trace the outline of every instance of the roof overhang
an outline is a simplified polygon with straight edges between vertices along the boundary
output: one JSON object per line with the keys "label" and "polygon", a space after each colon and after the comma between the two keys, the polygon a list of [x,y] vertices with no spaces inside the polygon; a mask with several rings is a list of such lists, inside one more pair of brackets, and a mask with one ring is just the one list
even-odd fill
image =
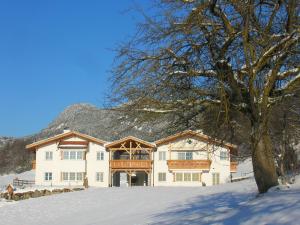
{"label": "roof overhang", "polygon": [[189,130],[185,130],[187,131],[180,132],[176,134],[172,135],[162,139],[155,141],[155,144],[158,146],[168,143],[183,137],[196,137],[206,142],[218,145],[223,146],[229,149],[231,150],[229,151],[236,150],[237,148],[237,146],[230,143],[225,142],[211,137],[200,132]]}
{"label": "roof overhang", "polygon": [[106,144],[105,146],[107,149],[118,148],[118,147],[123,145],[124,148],[124,144],[130,143],[131,142],[138,143],[140,144],[142,148],[150,148],[152,149],[156,147],[156,145],[154,144],[143,140],[132,136],[128,136],[123,138]]}
{"label": "roof overhang", "polygon": [[[70,131],[65,133],[57,135],[53,137],[38,141],[28,145],[26,145],[26,149],[32,150],[36,150],[38,148],[42,146],[56,142],[61,142],[62,145],[82,145],[87,146],[89,142],[98,143],[96,144],[104,145],[106,142],[100,139],[84,134],[74,131]],[[69,137],[78,137],[84,140],[85,140],[85,142],[73,141],[61,141],[64,139]]]}

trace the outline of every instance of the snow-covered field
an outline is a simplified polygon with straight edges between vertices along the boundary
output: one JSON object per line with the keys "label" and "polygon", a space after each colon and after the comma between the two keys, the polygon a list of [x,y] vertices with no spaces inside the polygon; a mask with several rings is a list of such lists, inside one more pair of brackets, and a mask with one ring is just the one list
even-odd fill
{"label": "snow-covered field", "polygon": [[[0,224],[11,225],[69,225],[164,225],[233,224],[299,224],[300,218],[300,176],[298,176],[295,183],[289,188],[275,188],[263,195],[258,195],[256,186],[253,178],[239,182],[209,187],[143,187],[121,188],[91,188],[85,191],[66,193],[15,202],[9,202],[0,199]],[[14,178],[34,180],[34,170],[23,173],[0,176],[0,186],[8,185]],[[253,176],[251,160],[247,160],[238,166],[236,177]]]}
{"label": "snow-covered field", "polygon": [[11,225],[66,225],[70,224],[75,225],[135,225],[150,224],[154,225],[211,224],[299,224],[300,218],[300,177],[297,177],[297,182],[286,190],[273,190],[269,193],[263,195],[257,196],[257,191],[255,183],[252,179],[239,182],[209,187],[195,187],[191,188],[179,187],[143,187],[121,188],[91,188],[84,191],[67,193],[37,198],[15,202],[0,202],[0,224]]}

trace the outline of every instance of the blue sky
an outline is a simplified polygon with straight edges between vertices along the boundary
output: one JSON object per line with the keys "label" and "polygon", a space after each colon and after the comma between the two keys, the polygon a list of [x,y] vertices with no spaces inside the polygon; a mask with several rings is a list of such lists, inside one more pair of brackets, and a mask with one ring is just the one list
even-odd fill
{"label": "blue sky", "polygon": [[[90,103],[100,107],[105,103],[105,96],[109,94],[110,88],[108,78],[115,54],[112,50],[118,42],[125,40],[134,33],[136,21],[139,19],[137,14],[127,10],[134,5],[132,0],[109,1],[93,0],[86,1],[80,0],[0,0],[0,94],[1,98],[0,119],[0,136],[21,136],[33,134],[44,128],[62,111],[68,106],[75,103]],[[150,1],[144,0],[136,1],[139,6],[146,7]]]}

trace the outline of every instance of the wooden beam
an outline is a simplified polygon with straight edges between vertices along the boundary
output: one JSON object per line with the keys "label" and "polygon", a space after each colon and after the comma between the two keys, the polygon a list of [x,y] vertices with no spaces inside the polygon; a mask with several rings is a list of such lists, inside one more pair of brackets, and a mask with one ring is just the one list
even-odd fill
{"label": "wooden beam", "polygon": [[[119,147],[116,148],[117,147],[115,147],[113,148],[109,148],[107,149],[111,151],[124,150],[130,150],[130,148],[122,147],[123,148]],[[151,151],[154,149],[152,148],[136,148],[132,147],[131,150],[134,151],[146,150],[144,151],[148,150],[149,151],[150,150]]]}

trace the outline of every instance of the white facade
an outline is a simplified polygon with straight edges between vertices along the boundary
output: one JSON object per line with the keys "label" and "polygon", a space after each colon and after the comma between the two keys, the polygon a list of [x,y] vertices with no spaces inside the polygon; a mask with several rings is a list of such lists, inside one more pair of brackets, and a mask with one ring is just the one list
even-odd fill
{"label": "white facade", "polygon": [[132,137],[125,139],[123,144],[119,141],[121,144],[120,150],[125,153],[122,157],[130,155],[130,160],[140,163],[135,157],[141,157],[133,153],[125,147],[125,142],[130,140],[130,148],[133,140],[140,149],[137,149],[140,155],[143,148],[148,149],[149,155],[145,161],[151,161],[149,168],[143,170],[140,164],[126,164],[126,169],[116,169],[111,166],[111,161],[124,161],[127,163],[129,159],[125,160],[120,158],[115,158],[111,150],[116,150],[116,148],[107,148],[113,144],[92,137],[75,132],[69,132],[44,140],[37,142],[27,146],[28,149],[34,149],[36,152],[36,175],[35,179],[36,185],[55,186],[74,186],[83,185],[83,181],[86,176],[89,186],[100,187],[108,187],[117,184],[122,186],[131,185],[172,186],[208,186],[216,184],[230,182],[230,178],[231,172],[236,172],[231,167],[230,156],[230,152],[235,146],[228,144],[222,145],[208,144],[207,136],[190,131],[187,131],[182,133],[158,141],[147,146],[147,142]]}
{"label": "white facade", "polygon": [[[154,178],[155,186],[192,186],[213,185],[213,176],[219,176],[219,179],[215,178],[217,183],[225,183],[230,181],[230,156],[229,152],[227,148],[210,145],[205,142],[198,139],[194,137],[182,137],[167,143],[158,146],[157,150],[154,154],[154,169],[155,167]],[[180,153],[182,157],[185,153],[193,160],[210,160],[211,162],[210,169],[185,169],[179,168],[170,170],[167,163],[168,160],[180,160]],[[159,173],[166,173],[166,181],[159,181]],[[160,152],[164,152],[166,156],[166,160],[160,160],[159,157]],[[182,174],[182,179],[176,180],[176,174],[178,173]],[[228,156],[221,159],[221,151],[223,156]],[[200,174],[198,175],[192,175],[194,174]],[[220,174],[218,175],[212,175],[214,174]],[[200,177],[198,181],[198,176]]]}

